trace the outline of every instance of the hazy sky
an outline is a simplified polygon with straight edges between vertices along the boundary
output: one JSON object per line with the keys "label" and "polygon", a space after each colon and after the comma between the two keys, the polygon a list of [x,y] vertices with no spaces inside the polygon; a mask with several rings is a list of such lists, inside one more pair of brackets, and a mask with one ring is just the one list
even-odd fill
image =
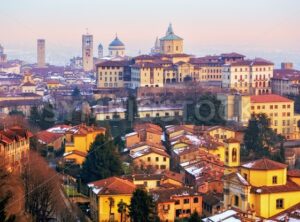
{"label": "hazy sky", "polygon": [[162,37],[166,31],[168,25],[171,21],[176,34],[184,38],[184,52],[202,56],[202,55],[233,51],[241,52],[251,57],[264,57],[279,62],[288,60],[300,64],[300,0],[295,0],[0,0],[0,42],[5,48],[9,58],[16,57],[34,61],[36,50],[36,38],[46,38],[47,57],[48,61],[63,64],[72,56],[80,55],[81,49],[81,35],[86,32],[86,27],[94,37],[95,56],[97,46],[101,41],[107,54],[107,47],[117,32],[119,37],[126,45],[127,53],[135,56],[140,49],[142,53],[148,53],[154,42],[156,36]]}

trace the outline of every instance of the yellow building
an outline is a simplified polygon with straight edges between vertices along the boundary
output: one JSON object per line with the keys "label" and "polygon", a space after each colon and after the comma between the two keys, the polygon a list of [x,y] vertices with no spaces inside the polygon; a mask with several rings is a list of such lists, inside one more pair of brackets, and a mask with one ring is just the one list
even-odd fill
{"label": "yellow building", "polygon": [[135,166],[140,168],[143,169],[150,168],[148,167],[158,170],[169,170],[170,166],[170,158],[166,151],[162,149],[155,148],[152,146],[148,146],[148,147],[141,150],[131,150],[129,155],[132,159]]}
{"label": "yellow building", "polygon": [[157,144],[161,144],[161,139],[163,134],[162,129],[160,126],[150,123],[142,123],[140,124],[135,124],[134,128],[134,132],[130,133],[125,135],[126,145],[126,147],[130,147],[138,143],[143,142],[148,142]]}
{"label": "yellow building", "polygon": [[124,87],[124,82],[126,79],[126,77],[130,76],[130,72],[129,61],[123,60],[119,61],[106,61],[99,63],[96,65],[97,73],[97,88],[113,88]]}
{"label": "yellow building", "polygon": [[137,63],[131,66],[131,87],[135,89],[135,88],[140,87],[163,87],[164,83],[164,69],[162,65],[161,64],[155,63],[143,62],[145,63]]}
{"label": "yellow building", "polygon": [[166,187],[171,188],[171,187],[175,188],[182,187],[184,184],[184,175],[171,171],[166,170],[158,174],[133,174],[129,176],[126,176],[126,178],[133,182],[136,186],[143,187],[148,191],[159,188],[160,187]]}
{"label": "yellow building", "polygon": [[0,131],[0,155],[3,156],[12,169],[18,169],[14,167],[20,167],[22,163],[21,161],[26,157],[29,151],[30,147],[30,137],[32,137],[33,136],[31,132],[25,129],[18,127],[11,127],[11,128],[3,130]]}
{"label": "yellow building", "polygon": [[62,86],[62,84],[57,80],[49,80],[45,83],[47,83],[47,88],[51,90],[52,89],[56,89]]}
{"label": "yellow building", "polygon": [[87,153],[90,147],[90,146],[94,141],[97,135],[106,133],[105,132],[105,128],[91,126],[83,125],[85,124],[82,124],[75,126],[67,130],[66,129],[65,136],[66,140],[65,149],[65,153],[69,153],[75,150],[83,153]]}
{"label": "yellow building", "polygon": [[251,114],[256,114],[263,113],[267,115],[270,120],[270,126],[275,132],[284,136],[288,139],[297,139],[300,137],[298,123],[300,119],[300,115],[294,114],[294,101],[284,97],[277,95],[273,94],[261,95],[245,96],[237,95],[225,95],[218,95],[218,97],[225,106],[225,119],[229,120],[233,120],[238,122],[244,125],[248,125],[248,121],[251,117]]}
{"label": "yellow building", "polygon": [[36,86],[33,80],[32,79],[32,74],[28,72],[24,73],[24,78],[21,85],[21,89],[22,93],[36,93]]}
{"label": "yellow building", "polygon": [[264,158],[262,159],[247,163],[241,166],[240,172],[232,173],[225,177],[224,186],[224,207],[227,208],[234,207],[244,212],[253,211],[258,217],[269,218],[299,203],[300,191],[300,186],[287,178],[287,165],[283,164]]}
{"label": "yellow building", "polygon": [[74,150],[63,154],[64,160],[66,163],[70,163],[75,164],[82,165],[85,160],[85,159],[87,155],[87,153],[76,150]]}
{"label": "yellow building", "polygon": [[172,24],[170,24],[167,31],[165,36],[162,38],[160,40],[161,53],[164,54],[178,54],[183,53],[183,39],[180,37],[174,34],[173,27],[172,29]]}
{"label": "yellow building", "polygon": [[[93,220],[99,222],[116,221],[121,222],[121,215],[118,211],[118,205],[121,201],[129,206],[130,204],[132,194],[135,190],[135,185],[131,182],[127,180],[116,177],[111,177],[109,178],[92,182],[87,185],[90,187],[90,202],[91,216]],[[127,206],[126,211],[122,216],[122,221],[130,221],[127,215],[129,211]]]}
{"label": "yellow building", "polygon": [[169,189],[165,189],[153,190],[152,194],[157,204],[157,210],[160,220],[164,222],[168,221],[172,222],[176,219],[184,218],[189,217],[195,210],[200,216],[202,213],[202,198],[201,194],[196,192],[190,188],[173,188]]}

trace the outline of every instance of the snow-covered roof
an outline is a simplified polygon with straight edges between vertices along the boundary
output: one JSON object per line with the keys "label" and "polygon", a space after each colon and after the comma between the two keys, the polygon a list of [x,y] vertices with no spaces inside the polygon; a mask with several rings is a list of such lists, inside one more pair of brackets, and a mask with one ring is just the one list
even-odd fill
{"label": "snow-covered roof", "polygon": [[233,210],[228,210],[226,211],[225,211],[219,214],[217,214],[213,216],[202,219],[203,222],[213,222],[228,221],[228,222],[231,221],[237,221],[241,222],[241,221],[233,217],[233,216],[237,214],[237,211]]}
{"label": "snow-covered roof", "polygon": [[129,133],[125,135],[125,138],[128,137],[132,136],[137,135],[137,132],[131,132],[133,133]]}

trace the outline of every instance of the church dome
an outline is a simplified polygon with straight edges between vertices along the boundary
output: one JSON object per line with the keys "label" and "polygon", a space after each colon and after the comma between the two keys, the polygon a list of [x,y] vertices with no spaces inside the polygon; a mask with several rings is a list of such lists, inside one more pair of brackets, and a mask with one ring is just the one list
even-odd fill
{"label": "church dome", "polygon": [[111,47],[118,47],[123,46],[124,47],[125,46],[123,42],[121,42],[117,36],[116,37],[109,45]]}

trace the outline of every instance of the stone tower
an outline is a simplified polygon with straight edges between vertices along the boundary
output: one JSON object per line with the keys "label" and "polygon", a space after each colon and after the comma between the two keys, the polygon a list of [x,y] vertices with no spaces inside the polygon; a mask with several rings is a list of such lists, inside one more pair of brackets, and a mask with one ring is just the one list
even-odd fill
{"label": "stone tower", "polygon": [[82,56],[83,70],[87,72],[90,71],[92,71],[94,67],[93,60],[93,36],[88,34],[84,35],[82,35]]}
{"label": "stone tower", "polygon": [[43,39],[38,39],[37,42],[37,67],[42,68],[46,66],[45,57],[45,40]]}
{"label": "stone tower", "polygon": [[98,45],[98,59],[104,58],[103,57],[103,47],[101,43]]}

